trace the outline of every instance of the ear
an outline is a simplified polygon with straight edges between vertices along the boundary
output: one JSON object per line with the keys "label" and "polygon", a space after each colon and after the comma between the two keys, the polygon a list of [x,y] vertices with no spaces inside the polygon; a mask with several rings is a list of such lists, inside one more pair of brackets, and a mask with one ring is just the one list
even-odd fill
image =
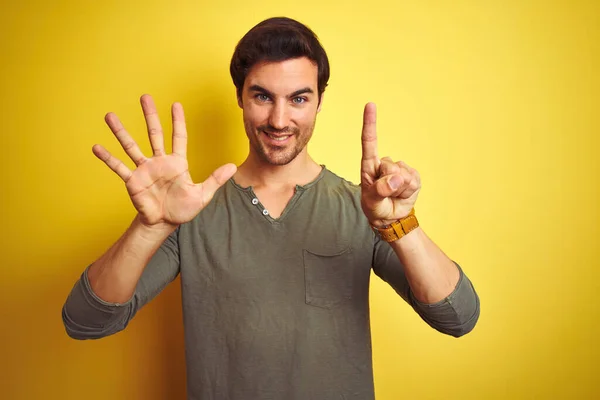
{"label": "ear", "polygon": [[324,96],[324,92],[323,92],[320,97],[318,106],[317,111],[318,114],[321,110],[323,102]]}

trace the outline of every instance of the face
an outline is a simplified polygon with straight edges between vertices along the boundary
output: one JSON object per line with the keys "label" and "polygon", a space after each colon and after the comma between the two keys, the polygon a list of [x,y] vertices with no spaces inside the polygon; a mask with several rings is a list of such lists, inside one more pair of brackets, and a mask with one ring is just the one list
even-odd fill
{"label": "face", "polygon": [[312,135],[316,119],[316,115],[320,110],[318,94],[318,67],[306,58],[298,58],[279,62],[265,62],[255,65],[248,74],[245,80],[241,98],[238,98],[238,103],[243,110],[244,127],[250,142],[250,149],[259,159],[272,165],[287,165],[300,154],[305,154],[307,144]]}

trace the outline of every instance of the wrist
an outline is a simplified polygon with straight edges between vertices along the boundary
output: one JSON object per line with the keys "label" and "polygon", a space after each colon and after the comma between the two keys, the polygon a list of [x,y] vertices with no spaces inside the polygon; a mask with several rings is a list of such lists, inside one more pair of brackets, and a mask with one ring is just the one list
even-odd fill
{"label": "wrist", "polygon": [[369,223],[372,227],[376,229],[383,228],[387,228],[394,222],[398,221],[398,219],[378,219],[373,221],[369,221]]}
{"label": "wrist", "polygon": [[384,224],[387,220],[379,220],[380,224],[379,225],[371,224],[374,231],[384,240],[388,242],[393,242],[400,239],[414,230],[419,227],[419,223],[416,217],[414,207],[407,216],[397,219],[388,224]]}
{"label": "wrist", "polygon": [[145,239],[150,241],[161,240],[165,239],[172,233],[177,229],[178,225],[171,224],[162,222],[154,224],[148,224],[143,221],[142,217],[139,213],[133,221],[132,228],[136,231]]}
{"label": "wrist", "polygon": [[414,207],[406,211],[401,214],[395,216],[395,218],[389,219],[372,219],[367,215],[370,225],[374,228],[387,228],[393,223],[409,217],[410,215],[414,215]]}

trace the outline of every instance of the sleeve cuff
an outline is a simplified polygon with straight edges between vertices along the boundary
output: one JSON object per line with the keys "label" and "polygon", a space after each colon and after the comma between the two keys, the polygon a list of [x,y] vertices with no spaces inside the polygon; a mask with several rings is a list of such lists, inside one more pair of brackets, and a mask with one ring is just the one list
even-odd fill
{"label": "sleeve cuff", "polygon": [[83,289],[84,294],[88,303],[95,308],[101,311],[107,312],[116,311],[121,308],[130,306],[133,300],[134,295],[126,302],[122,303],[114,303],[108,302],[102,299],[95,294],[93,290],[89,281],[88,272],[90,265],[84,271],[81,278]]}
{"label": "sleeve cuff", "polygon": [[465,334],[469,332],[474,328],[479,316],[479,299],[472,284],[459,265],[454,262],[459,270],[459,279],[455,288],[447,297],[435,303],[429,304],[421,302],[415,298],[411,291],[410,296],[413,306],[420,316],[431,326],[441,332],[457,337]]}

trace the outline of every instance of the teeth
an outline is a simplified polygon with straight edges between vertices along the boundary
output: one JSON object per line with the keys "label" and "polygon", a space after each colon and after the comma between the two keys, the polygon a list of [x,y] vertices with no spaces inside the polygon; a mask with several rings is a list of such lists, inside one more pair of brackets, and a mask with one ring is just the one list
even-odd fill
{"label": "teeth", "polygon": [[274,140],[278,141],[282,141],[286,140],[289,136],[282,136],[280,137],[274,136],[270,134],[268,134],[269,137]]}

